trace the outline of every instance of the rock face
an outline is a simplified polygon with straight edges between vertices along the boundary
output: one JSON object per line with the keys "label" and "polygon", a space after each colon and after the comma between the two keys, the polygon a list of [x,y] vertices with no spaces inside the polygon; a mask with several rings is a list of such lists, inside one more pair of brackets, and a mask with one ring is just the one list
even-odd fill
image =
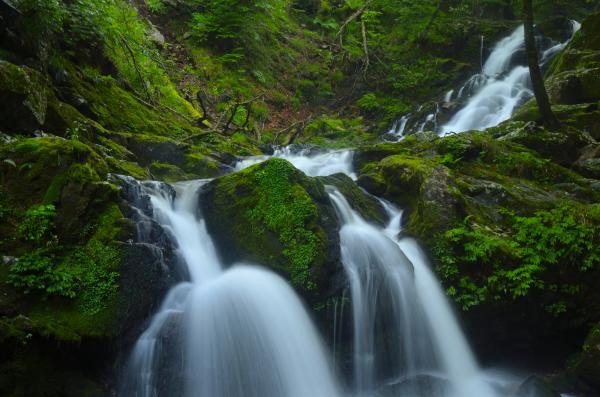
{"label": "rock face", "polygon": [[[405,210],[404,232],[420,238],[433,257],[437,272],[450,295],[463,310],[462,314],[477,351],[489,359],[513,354],[522,359],[528,356],[549,358],[558,365],[574,347],[572,343],[591,322],[597,321],[598,313],[594,308],[600,301],[598,278],[600,268],[594,247],[600,232],[600,210],[595,181],[579,174],[562,166],[575,167],[574,163],[589,150],[588,158],[594,158],[593,140],[577,131],[551,132],[521,123],[514,123],[493,129],[488,133],[472,132],[441,138],[418,134],[395,144],[380,144],[359,149],[354,158],[360,186],[397,204]],[[552,343],[556,349],[546,356],[546,343]],[[576,284],[579,292],[575,295],[566,291]],[[574,247],[579,247],[576,255],[567,254]],[[558,241],[568,241],[564,249]],[[549,257],[546,252],[553,252],[557,256]],[[586,237],[570,239],[579,234]]]}
{"label": "rock face", "polygon": [[318,178],[326,185],[330,185],[336,187],[346,198],[351,206],[366,220],[384,227],[389,220],[388,215],[382,205],[378,200],[361,189],[345,174],[336,174],[330,176]]}
{"label": "rock face", "polygon": [[340,269],[339,258],[339,243],[337,219],[322,182],[317,179],[307,177],[283,159],[272,159],[237,173],[216,179],[205,187],[200,197],[202,213],[223,259],[230,264],[243,260],[267,266],[291,280],[292,284],[309,298],[309,302],[315,302],[323,298]]}
{"label": "rock face", "polygon": [[553,63],[547,83],[549,96],[553,104],[565,104],[592,103],[600,100],[600,42],[597,38],[600,34],[600,12],[584,20],[580,31],[574,38],[565,51],[561,53]]}

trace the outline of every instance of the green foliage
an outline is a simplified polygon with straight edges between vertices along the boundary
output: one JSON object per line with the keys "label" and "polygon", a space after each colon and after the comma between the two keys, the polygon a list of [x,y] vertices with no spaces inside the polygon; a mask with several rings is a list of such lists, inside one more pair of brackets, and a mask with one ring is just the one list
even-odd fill
{"label": "green foliage", "polygon": [[165,5],[163,1],[164,0],[147,0],[147,5],[151,12],[156,13],[160,13],[164,11],[165,9]]}
{"label": "green foliage", "polygon": [[205,3],[202,12],[194,13],[192,19],[192,28],[196,38],[200,41],[216,40],[222,43],[231,45],[241,38],[241,30],[254,1],[246,2],[241,2],[234,0],[214,0]]}
{"label": "green foliage", "polygon": [[[583,206],[566,203],[551,210],[538,211],[531,216],[516,216],[509,212],[505,212],[511,223],[510,230],[502,232],[481,227],[467,218],[464,224],[450,230],[439,236],[434,251],[440,263],[439,270],[442,277],[457,287],[450,288],[448,292],[465,310],[489,300],[500,300],[507,296],[516,299],[527,296],[535,291],[547,291],[556,293],[555,300],[546,305],[546,309],[553,314],[559,314],[565,310],[561,297],[573,295],[580,288],[576,282],[569,284],[569,280],[577,280],[578,274],[584,274],[600,266],[600,205]],[[548,274],[564,274],[564,280],[550,279]]]}
{"label": "green foliage", "polygon": [[16,263],[11,266],[7,282],[27,294],[40,291],[44,297],[52,295],[72,298],[76,296],[75,290],[76,284],[72,274],[56,265],[57,258],[54,254],[54,250],[45,248],[37,248],[32,251],[20,257]]}
{"label": "green foliage", "polygon": [[55,207],[51,203],[46,205],[37,205],[30,208],[26,211],[23,220],[19,226],[18,231],[19,237],[25,240],[37,243],[41,243],[44,237],[48,236],[53,225],[52,221],[55,214]]}
{"label": "green foliage", "polygon": [[29,39],[34,40],[41,46],[45,41],[53,40],[54,36],[62,32],[63,22],[66,16],[65,8],[61,0],[16,0],[16,6],[25,16],[21,23],[27,25],[27,29],[23,29],[26,33]]}
{"label": "green foliage", "polygon": [[374,93],[370,92],[363,95],[356,103],[363,111],[367,113],[371,113],[377,110],[380,107],[377,97]]}
{"label": "green foliage", "polygon": [[319,239],[315,232],[309,228],[309,221],[318,217],[318,211],[311,198],[300,185],[289,183],[292,176],[296,171],[286,160],[273,159],[266,164],[264,168],[256,173],[256,182],[260,193],[256,206],[249,211],[248,216],[252,221],[265,225],[268,230],[275,232],[284,248],[283,253],[290,261],[291,280],[294,285],[301,286],[310,290],[316,287],[310,279],[310,269],[318,254],[319,248]]}
{"label": "green foliage", "polygon": [[71,255],[67,259],[63,267],[71,275],[72,279],[76,279],[79,291],[78,295],[78,305],[85,314],[92,315],[96,314],[114,302],[118,287],[117,283],[119,274],[115,270],[120,262],[120,255],[117,249],[98,240],[92,239],[86,246],[78,249]]}
{"label": "green foliage", "polygon": [[88,315],[95,315],[114,301],[117,290],[118,273],[116,271],[120,262],[120,253],[110,241],[114,240],[116,231],[113,221],[121,215],[117,208],[110,209],[100,217],[97,225],[89,225],[83,230],[94,229],[96,234],[85,244],[69,250],[59,244],[59,239],[54,233],[55,206],[50,205],[34,205],[26,211],[18,228],[19,237],[30,245],[28,252],[20,257],[10,268],[7,280],[9,284],[17,288],[25,294],[39,293],[44,299],[53,296],[76,299],[81,311]]}

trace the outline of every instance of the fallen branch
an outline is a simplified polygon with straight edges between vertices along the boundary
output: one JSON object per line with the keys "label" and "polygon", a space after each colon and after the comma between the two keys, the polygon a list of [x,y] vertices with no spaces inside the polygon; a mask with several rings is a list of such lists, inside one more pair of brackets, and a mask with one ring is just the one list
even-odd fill
{"label": "fallen branch", "polygon": [[361,29],[363,45],[363,49],[365,57],[364,63],[363,66],[363,76],[366,78],[367,71],[369,67],[370,64],[368,47],[367,40],[366,29],[364,20],[361,20]]}
{"label": "fallen branch", "polygon": [[145,92],[148,100],[150,101],[151,99],[151,95],[148,88],[147,84],[142,74],[137,61],[134,54],[133,50],[127,41],[124,36],[120,35],[120,39],[122,43],[127,50],[130,55],[135,70],[141,82]]}
{"label": "fallen branch", "polygon": [[367,0],[364,5],[354,12],[349,18],[344,21],[336,35],[336,37],[339,37],[340,48],[343,47],[343,35],[347,25],[360,16],[365,12],[370,4],[371,0]]}
{"label": "fallen branch", "polygon": [[273,139],[272,143],[275,144],[279,140],[279,136],[284,133],[291,130],[291,129],[296,128],[296,131],[287,139],[286,145],[291,144],[304,129],[306,125],[313,119],[313,115],[309,115],[308,117],[302,120],[297,121],[293,123],[287,127],[276,132]]}

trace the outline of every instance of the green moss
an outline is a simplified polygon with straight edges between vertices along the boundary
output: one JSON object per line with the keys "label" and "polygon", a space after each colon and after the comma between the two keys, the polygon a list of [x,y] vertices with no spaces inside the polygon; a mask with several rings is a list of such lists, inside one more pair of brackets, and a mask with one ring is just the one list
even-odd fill
{"label": "green moss", "polygon": [[208,185],[207,197],[203,201],[210,226],[217,236],[230,236],[226,254],[236,260],[241,257],[250,259],[286,272],[295,286],[305,290],[313,290],[317,287],[318,277],[325,260],[325,246],[326,234],[319,223],[319,209],[314,200],[315,195],[323,200],[325,196],[323,185],[305,176],[288,162],[281,159],[272,159],[237,173],[220,178]]}
{"label": "green moss", "polygon": [[175,182],[187,179],[190,179],[187,174],[178,167],[170,164],[166,164],[158,162],[153,162],[149,168],[150,172],[154,179],[159,180],[170,182]]}
{"label": "green moss", "polygon": [[135,162],[119,160],[112,158],[108,158],[107,161],[109,168],[113,173],[131,176],[139,180],[144,180],[149,179],[149,174],[148,170],[141,167]]}
{"label": "green moss", "polygon": [[185,162],[182,167],[185,172],[192,174],[200,178],[209,178],[217,176],[223,172],[222,168],[220,163],[201,153],[193,152],[186,155]]}
{"label": "green moss", "polygon": [[[268,162],[261,170],[256,173],[254,178],[259,192],[256,205],[247,212],[248,219],[258,225],[263,225],[267,229],[277,234],[283,247],[283,254],[290,261],[289,270],[291,274],[291,280],[294,285],[305,287],[309,290],[315,288],[310,279],[310,266],[318,257],[320,239],[314,231],[307,228],[310,221],[318,216],[318,211],[311,198],[301,186],[290,183],[290,177],[297,172],[287,161],[278,159]],[[260,229],[255,230],[260,233]]]}
{"label": "green moss", "polygon": [[354,183],[351,178],[344,174],[337,174],[320,178],[325,185],[333,185],[339,190],[348,201],[352,208],[358,212],[366,220],[380,225],[385,226],[388,220],[388,216],[385,210],[379,202],[374,197],[367,194]]}
{"label": "green moss", "polygon": [[[13,100],[18,102],[22,102],[25,107],[28,108],[37,121],[40,126],[44,124],[48,100],[49,90],[43,75],[35,70],[26,67],[22,67],[0,60],[0,91],[7,95],[11,95]],[[7,100],[8,109],[2,109],[7,112],[6,117],[12,119],[13,115],[9,114],[17,109],[16,104],[10,104]]]}

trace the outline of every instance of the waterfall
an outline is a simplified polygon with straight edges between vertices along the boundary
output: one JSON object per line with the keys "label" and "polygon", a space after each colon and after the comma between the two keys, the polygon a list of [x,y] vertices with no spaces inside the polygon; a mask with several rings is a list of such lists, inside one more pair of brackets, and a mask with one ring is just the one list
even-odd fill
{"label": "waterfall", "polygon": [[[123,397],[155,397],[159,396],[212,397],[337,397],[339,392],[324,346],[300,300],[285,281],[271,272],[253,265],[239,264],[227,270],[223,268],[202,217],[198,213],[198,191],[205,180],[174,185],[175,192],[168,185],[156,183],[140,184],[139,193],[149,199],[154,219],[170,234],[179,255],[186,265],[191,280],[178,284],[169,291],[160,308],[136,343],[125,371],[119,393]],[[138,202],[148,201],[140,197]]]}
{"label": "waterfall", "polygon": [[356,179],[356,175],[352,169],[352,158],[353,154],[351,150],[334,150],[330,151],[316,150],[311,147],[307,148],[293,145],[276,149],[272,156],[251,156],[239,161],[234,168],[240,170],[255,164],[262,162],[271,157],[283,158],[287,160],[300,170],[309,176],[325,176],[337,173],[343,173],[349,175],[352,179]]}
{"label": "waterfall", "polygon": [[[388,213],[390,221],[385,228],[370,224],[357,213],[339,190],[330,186],[326,188],[340,223],[340,255],[347,281],[351,315],[344,315],[345,292],[334,301],[333,326],[333,349],[346,322],[352,331],[352,373],[349,390],[342,392],[330,363],[330,357],[301,301],[285,281],[270,271],[252,264],[238,264],[226,270],[221,262],[198,207],[199,191],[207,181],[192,181],[172,186],[156,182],[138,182],[130,178],[126,182],[136,186],[137,195],[131,203],[140,225],[139,240],[153,235],[143,227],[150,221],[161,225],[187,270],[188,280],[172,287],[134,347],[123,375],[118,395],[123,397],[496,397],[509,394],[507,386],[516,381],[482,373],[444,293],[417,242],[408,238],[399,238],[402,213],[390,203],[377,198]],[[296,146],[275,151],[274,156],[285,158],[311,175],[318,176],[339,172],[353,176],[351,150],[325,152]],[[238,162],[238,169],[263,161],[270,156],[256,156]]]}
{"label": "waterfall", "polygon": [[[517,108],[533,96],[528,67],[523,64],[518,63],[519,58],[518,54],[524,51],[524,29],[522,25],[496,44],[479,72],[470,77],[458,90],[455,100],[461,105],[447,123],[438,126],[437,117],[440,111],[438,103],[435,113],[424,115],[421,121],[416,120],[410,128],[404,128],[409,132],[423,131],[429,129],[443,135],[471,130],[483,130],[497,125],[509,119]],[[581,26],[577,21],[571,21],[571,38],[561,43],[555,43],[549,47],[540,48],[540,63],[542,67],[546,66],[560,51],[564,49]],[[444,95],[443,102],[450,102],[452,97],[451,90]],[[480,48],[482,61],[483,59],[483,35]]]}
{"label": "waterfall", "polygon": [[[396,240],[400,230],[401,213],[388,203],[382,202],[390,214],[391,221],[387,228],[382,229],[368,223],[355,212],[340,192],[329,186],[329,193],[343,226],[340,231],[342,261],[349,281],[352,298],[354,337],[354,370],[355,388],[359,396],[372,395],[379,389],[381,395],[407,395],[415,397],[492,397],[497,396],[491,387],[482,377],[473,355],[441,288],[415,241],[408,239]],[[383,331],[376,329],[382,324],[386,327]],[[378,379],[383,372],[388,379]]]}

